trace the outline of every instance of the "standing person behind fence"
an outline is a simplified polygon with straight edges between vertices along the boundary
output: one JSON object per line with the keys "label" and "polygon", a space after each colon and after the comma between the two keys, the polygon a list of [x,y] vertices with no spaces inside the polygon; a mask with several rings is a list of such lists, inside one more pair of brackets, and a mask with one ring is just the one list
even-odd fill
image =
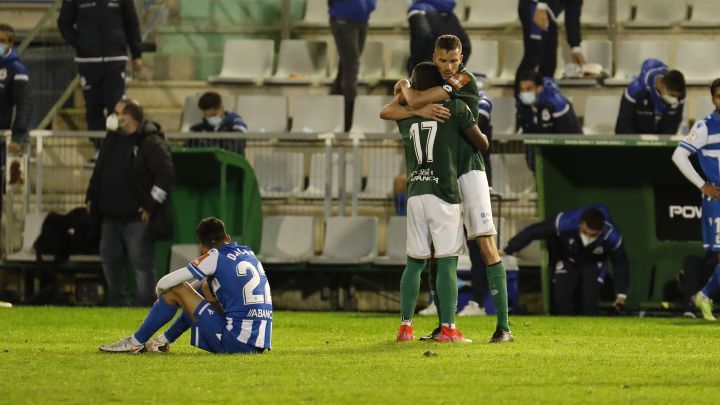
{"label": "standing person behind fence", "polygon": [[354,106],[354,101],[357,94],[357,81],[360,60],[364,47],[367,33],[368,21],[372,12],[375,8],[377,0],[328,0],[331,30],[334,38],[339,58],[338,72],[331,90],[331,94],[345,96],[345,132],[351,129]]}
{"label": "standing person behind fence", "polygon": [[[63,0],[57,24],[62,36],[76,51],[75,61],[77,64],[85,101],[87,128],[92,131],[105,131],[105,110],[109,115],[125,91],[125,71],[128,60],[128,47],[132,60],[132,70],[139,71],[143,68],[142,53],[142,42],[138,19],[133,0],[90,1],[86,0]],[[94,163],[101,144],[101,140],[92,140],[97,153],[89,163]]]}
{"label": "standing person behind fence", "polygon": [[[221,97],[218,93],[210,91],[203,94],[198,101],[198,107],[202,112],[204,119],[190,128],[190,132],[205,132],[209,133],[222,132],[234,132],[243,133],[247,132],[247,126],[241,116],[231,111],[225,111]],[[244,155],[246,140],[241,138],[231,139],[214,139],[192,138],[187,141],[186,147],[217,147],[225,149],[229,151]]]}
{"label": "standing person behind fence", "polygon": [[170,238],[173,234],[173,221],[170,205],[169,191],[176,177],[170,151],[159,125],[144,118],[143,109],[134,101],[121,101],[116,106],[115,113],[119,119],[117,131],[108,131],[91,178],[86,199],[93,216],[101,221],[100,253],[107,286],[106,300],[108,305],[121,306],[130,303],[126,300],[127,260],[133,265],[137,284],[135,305],[151,305],[155,298],[155,241]]}
{"label": "standing person behind fence", "polygon": [[[28,134],[32,112],[32,106],[30,98],[29,77],[27,68],[21,63],[17,51],[13,46],[15,34],[14,29],[9,25],[0,23],[0,130],[11,129],[11,142],[8,146],[8,150],[12,153],[18,153],[28,141]],[[2,149],[2,162],[4,166],[4,148]]]}

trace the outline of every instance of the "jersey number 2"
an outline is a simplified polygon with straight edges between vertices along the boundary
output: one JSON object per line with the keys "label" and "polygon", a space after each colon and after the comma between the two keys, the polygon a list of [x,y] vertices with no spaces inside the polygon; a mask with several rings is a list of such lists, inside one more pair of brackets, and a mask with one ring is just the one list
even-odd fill
{"label": "jersey number 2", "polygon": [[410,129],[410,137],[414,144],[414,148],[418,163],[419,164],[423,164],[423,149],[422,149],[420,133],[421,130],[428,131],[426,150],[427,162],[433,162],[433,148],[437,130],[437,121],[426,121],[419,123],[414,123]]}
{"label": "jersey number 2", "polygon": [[236,266],[237,275],[243,277],[247,276],[249,271],[251,277],[250,279],[243,288],[244,305],[265,304],[272,304],[272,300],[271,296],[269,283],[265,282],[264,294],[254,294],[254,290],[259,286],[261,280],[260,275],[264,276],[265,273],[261,263],[258,263],[257,269],[251,262],[243,261]]}

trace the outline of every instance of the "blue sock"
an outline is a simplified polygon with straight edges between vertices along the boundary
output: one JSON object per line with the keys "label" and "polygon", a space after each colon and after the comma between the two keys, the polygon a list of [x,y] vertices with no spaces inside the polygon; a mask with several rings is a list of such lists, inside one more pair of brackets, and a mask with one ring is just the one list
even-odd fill
{"label": "blue sock", "polygon": [[702,290],[702,291],[707,297],[714,298],[720,291],[720,265],[716,266],[710,279]]}
{"label": "blue sock", "polygon": [[164,333],[166,339],[171,343],[175,342],[192,324],[192,320],[188,314],[184,310],[182,313],[168,329]]}
{"label": "blue sock", "polygon": [[178,306],[168,304],[161,295],[155,302],[140,328],[135,332],[134,336],[140,343],[144,343],[148,341],[152,335],[173,318],[178,310]]}

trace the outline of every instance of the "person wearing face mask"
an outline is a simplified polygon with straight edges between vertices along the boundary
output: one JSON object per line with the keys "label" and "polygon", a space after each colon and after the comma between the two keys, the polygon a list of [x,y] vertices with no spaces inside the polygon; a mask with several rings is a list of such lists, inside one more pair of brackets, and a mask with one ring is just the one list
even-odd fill
{"label": "person wearing face mask", "polygon": [[[0,130],[11,129],[11,142],[7,149],[12,153],[18,153],[28,141],[28,134],[32,110],[32,106],[30,98],[29,77],[27,68],[21,62],[19,56],[13,45],[15,34],[14,29],[9,25],[0,23]],[[2,161],[4,165],[4,148]]]}
{"label": "person wearing face mask", "polygon": [[[616,296],[613,306],[617,310],[623,309],[626,301],[629,282],[629,264],[620,230],[611,221],[609,210],[605,205],[598,204],[561,212],[554,218],[528,226],[508,241],[500,255],[514,255],[536,240],[547,240],[551,248],[551,263],[554,270],[553,281],[553,292],[555,312],[560,315],[572,315],[579,312],[585,315],[596,315],[601,287],[605,280],[608,260],[612,263]],[[579,289],[582,303],[578,309],[574,297]]]}
{"label": "person wearing face mask", "polygon": [[538,71],[527,71],[520,74],[519,79],[519,93],[516,101],[517,115],[517,121],[524,134],[582,134],[582,130],[572,105],[562,93],[556,83],[549,77],[543,78]]}
{"label": "person wearing face mask", "polygon": [[637,78],[632,81],[622,96],[620,110],[617,118],[615,130],[616,134],[666,134],[673,135],[677,133],[682,119],[686,95],[686,86],[683,74],[677,70],[670,70],[666,64],[656,59],[648,59],[643,62],[640,73]]}
{"label": "person wearing face mask", "polygon": [[[215,92],[206,92],[200,98],[198,102],[198,107],[202,112],[204,118],[201,122],[194,125],[190,128],[190,132],[234,132],[243,133],[247,132],[247,126],[242,117],[233,112],[225,111],[221,96]],[[241,138],[233,139],[208,139],[194,138],[187,141],[186,147],[217,147],[225,149],[229,151],[244,155],[246,140]]]}
{"label": "person wearing face mask", "polygon": [[[108,120],[109,128],[98,157],[87,191],[86,200],[93,222],[100,225],[100,255],[107,284],[106,303],[111,306],[138,305],[151,305],[155,298],[153,287],[155,283],[155,241],[167,239],[174,234],[170,197],[170,190],[175,179],[175,172],[169,148],[159,125],[145,119],[143,109],[134,101],[125,99],[117,103],[114,113]],[[126,300],[127,260],[133,265],[137,284],[135,301]]]}

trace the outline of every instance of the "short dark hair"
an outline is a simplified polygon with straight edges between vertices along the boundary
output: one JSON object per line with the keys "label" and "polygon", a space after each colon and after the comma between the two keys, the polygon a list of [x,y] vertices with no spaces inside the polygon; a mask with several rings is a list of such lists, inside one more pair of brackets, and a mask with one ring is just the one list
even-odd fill
{"label": "short dark hair", "polygon": [[595,208],[588,208],[581,214],[580,221],[588,226],[592,230],[598,231],[603,229],[605,224],[606,219],[604,215],[599,209]]}
{"label": "short dark hair", "polygon": [[201,220],[196,227],[195,234],[198,241],[204,246],[209,248],[213,248],[224,245],[226,242],[226,238],[227,232],[224,223],[220,219],[213,217],[209,217]]}
{"label": "short dark hair", "polygon": [[669,70],[662,78],[663,82],[668,90],[680,93],[685,95],[686,89],[686,85],[684,75],[680,71],[676,70]]}
{"label": "short dark hair", "polygon": [[715,90],[720,87],[720,78],[716,79],[715,79],[710,86],[710,88],[711,96],[714,97],[715,95]]}
{"label": "short dark hair", "polygon": [[11,25],[3,23],[0,23],[0,32],[4,32],[8,34],[10,38],[11,44],[14,40],[15,36],[15,31],[13,27]]}
{"label": "short dark hair", "polygon": [[459,38],[454,35],[447,34],[442,36],[438,37],[435,43],[435,49],[440,49],[448,51],[453,51],[457,49],[462,53],[462,44]]}
{"label": "short dark hair", "polygon": [[418,90],[426,90],[443,84],[443,79],[436,65],[430,62],[423,62],[416,65],[413,70],[411,78],[411,82],[414,88]]}
{"label": "short dark hair", "polygon": [[543,78],[541,74],[537,71],[533,70],[527,70],[520,73],[518,77],[518,83],[524,81],[533,81],[536,86],[541,86],[543,82]]}
{"label": "short dark hair", "polygon": [[222,99],[219,93],[213,91],[209,91],[201,95],[198,101],[198,108],[201,110],[206,110],[220,108],[222,105]]}
{"label": "short dark hair", "polygon": [[138,104],[134,102],[130,101],[126,101],[123,108],[122,113],[130,116],[136,121],[141,123],[144,119],[144,111],[142,107]]}

